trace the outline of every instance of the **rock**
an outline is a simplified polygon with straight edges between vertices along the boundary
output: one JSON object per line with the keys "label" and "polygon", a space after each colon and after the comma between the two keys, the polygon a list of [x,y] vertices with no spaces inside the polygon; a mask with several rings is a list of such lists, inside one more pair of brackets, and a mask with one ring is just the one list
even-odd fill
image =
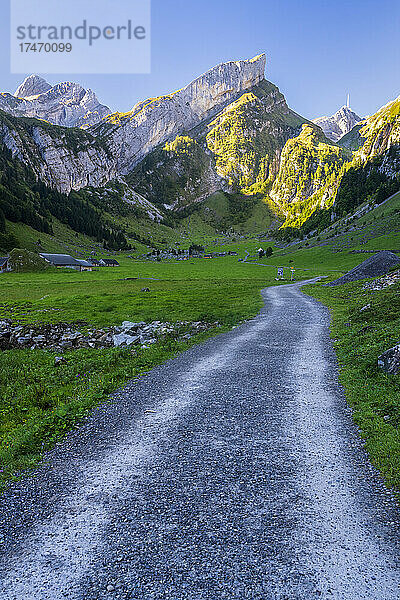
{"label": "rock", "polygon": [[341,277],[329,283],[325,284],[327,286],[334,286],[371,277],[377,277],[385,274],[394,266],[400,263],[400,258],[395,254],[389,251],[384,250],[377,253],[367,259],[357,266]]}
{"label": "rock", "polygon": [[399,373],[400,369],[400,343],[384,352],[383,354],[378,357],[378,366],[388,373],[394,374],[395,375]]}
{"label": "rock", "polygon": [[[257,85],[263,80],[266,59],[264,54],[249,60],[227,62],[216,66],[181,89],[165,96],[148,99],[138,103],[130,112],[109,114],[109,108],[99,103],[94,93],[73,82],[64,82],[48,89],[45,81],[34,77],[25,81],[17,91],[23,98],[4,93],[0,95],[0,109],[16,116],[36,117],[56,125],[88,128],[88,134],[81,130],[78,145],[74,136],[66,136],[63,130],[53,130],[37,121],[29,131],[18,129],[6,121],[2,121],[0,129],[0,139],[13,154],[31,167],[42,181],[64,193],[87,186],[98,187],[131,171],[149,152],[183,132],[191,130],[235,100],[245,91]],[[152,207],[153,215],[157,216],[157,209]],[[39,95],[25,96],[32,91]],[[146,198],[141,198],[141,202],[147,202]]]}
{"label": "rock", "polygon": [[37,75],[32,74],[26,78],[20,86],[15,90],[14,96],[18,98],[24,98],[32,96],[41,94],[51,89],[51,85],[47,82],[41,77]]}
{"label": "rock", "polygon": [[113,345],[116,347],[128,346],[139,343],[140,341],[140,336],[132,336],[128,334],[124,333],[120,333],[118,334],[114,334],[113,337]]}
{"label": "rock", "polygon": [[17,340],[16,340],[19,345],[25,345],[29,344],[32,340],[33,339],[27,336],[21,336],[23,337],[18,337]]}
{"label": "rock", "polygon": [[63,349],[65,349],[73,347],[73,345],[72,341],[68,340],[62,340],[59,342],[59,346]]}
{"label": "rock", "polygon": [[4,110],[16,116],[34,117],[45,120],[53,124],[68,127],[85,127],[96,124],[105,116],[111,112],[109,108],[101,104],[92,90],[84,88],[80,85],[69,81],[57,84],[53,87],[40,77],[36,75],[31,75],[18,87],[14,95],[7,94],[0,99],[0,106]]}
{"label": "rock", "polygon": [[60,366],[58,365],[65,364],[67,362],[65,358],[61,356],[56,356],[54,360],[55,367],[56,366]]}
{"label": "rock", "polygon": [[363,312],[371,308],[371,304],[369,302],[367,305],[363,306],[360,310],[360,312]]}

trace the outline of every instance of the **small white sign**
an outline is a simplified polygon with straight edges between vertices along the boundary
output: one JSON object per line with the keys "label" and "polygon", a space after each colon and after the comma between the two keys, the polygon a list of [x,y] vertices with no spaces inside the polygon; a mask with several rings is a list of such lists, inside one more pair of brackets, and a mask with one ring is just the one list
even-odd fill
{"label": "small white sign", "polygon": [[10,69],[12,73],[79,73],[96,74],[151,73],[150,0],[131,0],[127,3],[111,2],[107,0],[68,0],[68,2],[54,2],[54,0],[11,0],[10,45]]}

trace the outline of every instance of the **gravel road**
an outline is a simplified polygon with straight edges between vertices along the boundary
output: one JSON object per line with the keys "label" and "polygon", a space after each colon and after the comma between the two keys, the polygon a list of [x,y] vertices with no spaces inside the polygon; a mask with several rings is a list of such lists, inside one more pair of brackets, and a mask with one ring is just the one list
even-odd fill
{"label": "gravel road", "polygon": [[97,409],[89,420],[53,450],[35,476],[13,485],[0,499],[0,600],[165,600],[311,600],[315,598],[345,600],[398,600],[400,596],[400,509],[367,460],[338,383],[336,362],[329,336],[329,313],[322,305],[302,294],[298,284],[265,289],[265,307],[255,319],[192,349],[161,366],[114,395],[111,402]]}

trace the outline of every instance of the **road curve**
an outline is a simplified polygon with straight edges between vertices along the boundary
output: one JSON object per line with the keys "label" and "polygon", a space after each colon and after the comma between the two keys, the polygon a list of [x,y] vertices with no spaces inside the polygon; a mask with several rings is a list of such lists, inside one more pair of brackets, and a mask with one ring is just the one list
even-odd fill
{"label": "road curve", "polygon": [[0,499],[0,600],[204,600],[314,600],[398,600],[400,596],[399,508],[368,462],[337,379],[337,367],[329,336],[329,314],[326,308],[301,293],[299,284],[264,289],[265,307],[255,319],[190,350],[159,367],[114,395],[111,402],[97,409],[84,426],[74,432],[50,454],[35,476],[13,485]]}

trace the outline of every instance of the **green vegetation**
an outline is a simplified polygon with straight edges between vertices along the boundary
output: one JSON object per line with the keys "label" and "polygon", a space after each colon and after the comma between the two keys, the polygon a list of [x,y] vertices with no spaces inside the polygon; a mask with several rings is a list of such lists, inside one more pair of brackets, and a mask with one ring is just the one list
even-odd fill
{"label": "green vegetation", "polygon": [[[396,284],[381,291],[363,290],[363,282],[356,282],[328,289],[322,285],[304,287],[309,294],[321,301],[331,309],[333,318],[331,330],[340,367],[340,380],[344,387],[347,400],[353,411],[353,417],[358,426],[365,441],[365,446],[375,466],[380,470],[388,485],[400,492],[400,377],[384,373],[377,365],[377,357],[387,349],[399,343],[400,335],[400,285]],[[360,311],[360,309],[369,304],[370,308]]]}
{"label": "green vegetation", "polygon": [[36,253],[31,252],[25,249],[13,249],[9,255],[9,264],[12,271],[17,273],[36,272],[45,271],[49,266],[47,262],[43,259]]}
{"label": "green vegetation", "polygon": [[[197,336],[190,343],[203,339],[257,313],[262,303],[259,289],[273,282],[273,270],[267,275],[252,265],[242,266],[233,256],[209,261],[193,258],[189,261],[157,263],[136,261],[119,256],[121,267],[81,273],[68,270],[50,269],[43,273],[10,273],[1,275],[0,300],[0,317],[26,323],[73,321],[84,321],[89,325],[115,325],[125,320],[142,321],[163,320],[167,321],[188,320],[201,320],[212,323],[218,320],[223,327]],[[146,350],[135,351],[114,349],[69,351],[64,353],[66,364],[54,365],[55,353],[41,350],[11,350],[0,352],[0,483],[19,476],[19,472],[36,464],[44,450],[50,447],[85,416],[92,406],[105,400],[110,392],[187,347],[189,343],[168,337]],[[137,276],[156,279],[125,280]],[[151,291],[145,294],[140,291],[145,284]]]}
{"label": "green vegetation", "polygon": [[[285,239],[296,237],[296,228],[300,237],[315,228],[322,230],[331,216],[340,217],[350,212],[365,201],[380,203],[400,188],[399,166],[400,162],[400,97],[358,125],[338,143],[344,151],[335,158],[333,148],[339,147],[330,143],[328,153],[325,148],[321,148],[321,154],[317,150],[318,139],[312,139],[311,128],[305,126],[301,135],[287,143],[282,154],[282,166],[271,193],[272,198],[282,206],[287,219],[282,227],[292,228],[281,236]],[[303,147],[310,140],[309,147],[312,151],[307,154]],[[312,225],[307,225],[307,219],[312,219]],[[307,140],[302,139],[308,130]],[[290,205],[285,204],[289,199]]]}
{"label": "green vegetation", "polygon": [[207,146],[215,156],[217,172],[224,177],[233,188],[249,194],[258,192],[265,193],[273,181],[278,169],[280,153],[287,139],[295,133],[305,121],[286,106],[285,99],[276,86],[264,80],[250,92],[244,94],[226,109],[209,124],[206,139]]}
{"label": "green vegetation", "polygon": [[337,179],[346,161],[350,160],[351,155],[348,151],[329,141],[316,126],[305,124],[299,136],[288,141],[283,149],[281,159],[281,166],[271,191],[271,197],[280,204],[286,216],[283,228],[290,227],[299,228],[313,215],[318,208],[332,206]]}
{"label": "green vegetation", "polygon": [[[69,195],[63,194],[39,181],[37,181],[33,171],[23,163],[13,158],[11,152],[3,145],[0,149],[0,250],[9,250],[15,243],[15,236],[11,238],[4,219],[16,223],[23,223],[30,226],[37,231],[49,235],[53,235],[53,217],[67,225],[77,232],[88,235],[103,243],[105,248],[116,249],[124,249],[130,247],[122,231],[112,223],[111,215],[98,209],[93,203],[92,198],[86,189],[78,192],[71,191]],[[120,199],[119,205],[124,205]]]}
{"label": "green vegetation", "polygon": [[340,217],[352,211],[358,206],[364,202],[380,204],[390,196],[400,189],[400,174],[396,176],[389,176],[383,166],[389,167],[394,164],[400,161],[400,146],[391,146],[387,152],[368,161],[360,164],[354,163],[346,170],[341,180],[339,188],[336,197],[334,209],[336,215]]}

